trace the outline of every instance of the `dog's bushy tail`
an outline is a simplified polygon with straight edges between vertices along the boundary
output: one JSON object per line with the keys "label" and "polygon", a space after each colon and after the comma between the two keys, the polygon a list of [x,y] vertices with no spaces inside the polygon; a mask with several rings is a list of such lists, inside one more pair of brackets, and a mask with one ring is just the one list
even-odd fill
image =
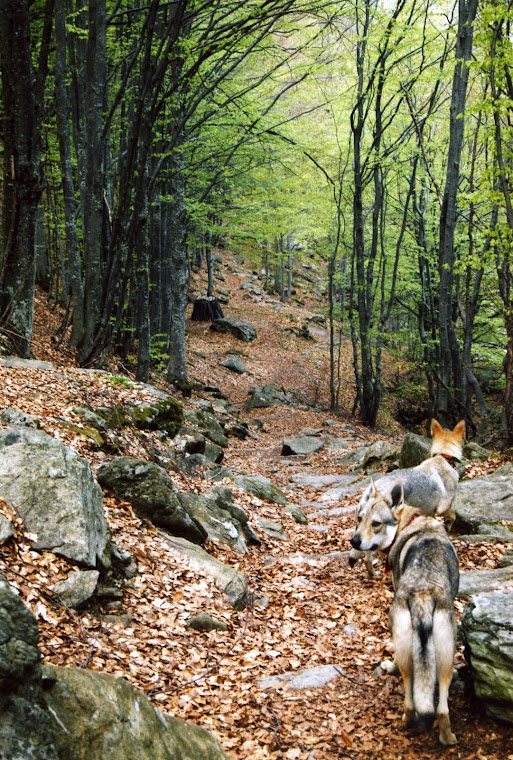
{"label": "dog's bushy tail", "polygon": [[412,628],[412,674],[413,678],[412,691],[413,704],[419,720],[428,727],[432,725],[435,715],[435,694],[437,686],[437,664],[435,640],[433,633],[433,623],[436,603],[431,595],[418,593],[411,596],[409,600],[409,606]]}

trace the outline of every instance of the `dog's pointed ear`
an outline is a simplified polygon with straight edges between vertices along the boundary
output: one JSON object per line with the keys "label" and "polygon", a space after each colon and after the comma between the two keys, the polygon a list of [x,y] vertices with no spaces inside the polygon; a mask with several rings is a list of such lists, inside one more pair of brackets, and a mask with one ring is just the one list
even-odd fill
{"label": "dog's pointed ear", "polygon": [[443,432],[443,428],[438,421],[434,418],[432,418],[431,423],[431,436],[433,437],[437,434],[439,434]]}
{"label": "dog's pointed ear", "polygon": [[463,440],[465,436],[466,428],[465,421],[461,419],[454,428],[453,432],[458,435],[461,436],[462,441]]}
{"label": "dog's pointed ear", "polygon": [[360,500],[360,505],[362,505],[370,499],[373,494],[374,486],[374,484],[372,480],[371,482],[367,487],[363,493]]}
{"label": "dog's pointed ear", "polygon": [[393,487],[390,494],[392,505],[392,510],[394,511],[398,509],[403,504],[404,500],[404,487],[402,481],[398,481]]}
{"label": "dog's pointed ear", "polygon": [[370,483],[371,492],[370,492],[373,498],[378,498],[379,496],[379,492],[375,485],[374,481],[371,477],[371,485]]}

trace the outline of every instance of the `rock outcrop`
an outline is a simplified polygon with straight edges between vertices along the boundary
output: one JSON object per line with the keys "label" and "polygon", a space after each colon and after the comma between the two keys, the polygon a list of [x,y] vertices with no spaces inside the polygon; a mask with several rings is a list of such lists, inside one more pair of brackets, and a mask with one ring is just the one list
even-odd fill
{"label": "rock outcrop", "polygon": [[481,525],[493,525],[503,521],[513,527],[513,488],[511,475],[497,471],[493,474],[472,479],[459,483],[457,491],[452,507],[456,515],[455,530],[460,533],[476,533]]}
{"label": "rock outcrop", "polygon": [[134,688],[124,679],[90,670],[48,666],[44,668],[44,697],[46,705],[54,720],[55,743],[59,760],[126,760],[130,759],[145,760],[229,760],[227,755],[216,738],[205,729],[165,714],[154,708],[146,696]]}
{"label": "rock outcrop", "polygon": [[240,340],[246,342],[250,342],[256,339],[257,335],[256,330],[250,325],[244,321],[226,318],[221,318],[213,321],[210,328],[213,331],[223,333],[230,333]]}
{"label": "rock outcrop", "polygon": [[513,602],[513,588],[493,592],[477,594],[471,597],[467,604],[462,618],[461,629],[467,648],[466,653],[471,665],[476,696],[481,699],[488,714],[503,721],[513,722],[513,620],[512,616]]}
{"label": "rock outcrop", "polygon": [[9,760],[59,760],[54,744],[53,727],[43,700],[41,658],[37,645],[38,641],[38,626],[35,618],[17,595],[12,592],[4,577],[0,576],[0,756]]}
{"label": "rock outcrop", "polygon": [[74,451],[41,430],[22,427],[0,430],[0,497],[6,500],[24,520],[27,531],[38,534],[34,549],[52,551],[75,564],[88,567],[110,567],[109,530],[104,517],[102,492],[94,478],[89,464]]}
{"label": "rock outcrop", "polygon": [[126,456],[116,458],[110,462],[100,466],[97,475],[100,484],[111,491],[114,495],[131,503],[138,514],[158,526],[170,531],[174,535],[183,537],[195,543],[203,543],[207,537],[207,532],[188,512],[179,499],[178,492],[167,473],[163,468],[154,463]]}

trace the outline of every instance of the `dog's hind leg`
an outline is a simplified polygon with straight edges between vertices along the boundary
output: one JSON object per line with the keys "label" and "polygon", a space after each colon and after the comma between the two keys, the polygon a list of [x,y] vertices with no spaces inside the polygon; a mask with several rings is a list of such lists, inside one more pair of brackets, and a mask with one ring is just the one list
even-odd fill
{"label": "dog's hind leg", "polygon": [[395,656],[393,665],[399,669],[403,680],[404,688],[404,712],[402,718],[405,727],[409,728],[415,725],[416,721],[416,716],[413,698],[413,656],[412,625],[410,613],[407,609],[401,608],[394,609],[393,604],[390,613],[390,618],[395,652]]}
{"label": "dog's hind leg", "polygon": [[457,739],[451,728],[448,704],[448,694],[453,675],[453,666],[455,646],[454,642],[455,638],[453,622],[445,611],[435,612],[433,623],[433,634],[435,641],[435,646],[438,676],[439,692],[437,710],[437,719],[439,731],[439,740],[442,745],[453,745],[457,743]]}

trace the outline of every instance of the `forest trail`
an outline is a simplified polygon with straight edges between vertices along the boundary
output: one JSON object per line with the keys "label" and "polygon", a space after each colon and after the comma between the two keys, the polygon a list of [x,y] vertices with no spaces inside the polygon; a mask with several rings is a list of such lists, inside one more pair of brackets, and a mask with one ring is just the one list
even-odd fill
{"label": "forest trail", "polygon": [[[212,554],[245,573],[256,603],[242,612],[233,610],[208,578],[199,575],[163,541],[156,530],[140,521],[128,504],[106,495],[105,510],[115,540],[135,555],[140,572],[126,588],[123,601],[128,623],[105,623],[90,610],[71,614],[53,609],[41,591],[66,576],[69,566],[52,555],[35,553],[21,535],[12,555],[2,557],[9,578],[39,619],[43,657],[48,663],[85,666],[123,676],[146,693],[158,708],[214,730],[233,760],[332,760],[336,758],[404,760],[439,758],[438,732],[409,736],[400,727],[403,695],[400,679],[372,674],[379,661],[391,653],[387,613],[393,594],[389,575],[369,580],[362,562],[350,571],[345,554],[353,528],[358,492],[333,504],[322,499],[330,484],[317,488],[304,484],[304,475],[340,475],[344,473],[333,452],[325,449],[303,459],[280,456],[282,439],[308,428],[327,430],[335,438],[354,433],[354,446],[385,436],[361,428],[348,412],[353,402],[350,356],[342,356],[342,405],[346,415],[335,416],[327,412],[327,346],[298,337],[297,330],[308,313],[308,307],[246,301],[238,287],[245,275],[228,277],[233,296],[226,315],[244,319],[257,328],[258,340],[244,345],[228,335],[213,334],[205,324],[188,323],[187,350],[192,374],[219,386],[235,406],[242,410],[250,386],[277,383],[304,396],[317,406],[306,408],[276,406],[243,414],[243,419],[259,418],[263,426],[244,441],[231,437],[224,464],[247,473],[265,475],[284,490],[290,503],[301,507],[309,516],[309,525],[299,525],[283,508],[237,491],[237,502],[245,508],[253,525],[262,517],[282,524],[288,538],[273,538],[257,528],[263,544],[242,556],[216,544],[208,546]],[[43,419],[43,427],[77,449],[95,468],[104,458],[82,438],[61,427],[74,404],[107,404],[135,398],[142,391],[107,381],[103,375],[88,376],[75,369],[50,340],[56,318],[40,300],[36,322],[39,331],[36,358],[53,360],[55,371],[0,369],[3,406],[14,405]],[[460,744],[443,752],[445,757],[462,760],[512,760],[513,728],[492,722],[475,709],[460,683],[450,694],[451,721]],[[298,689],[261,685],[260,679],[334,664],[338,677],[321,687]],[[496,566],[502,547],[480,544],[466,545],[456,541],[461,568]],[[228,631],[197,632],[185,627],[188,618],[200,610],[228,623]],[[217,363],[230,351],[241,352],[250,377],[236,375]],[[125,453],[143,457],[153,438],[126,438]],[[204,491],[210,485],[187,476],[171,473],[179,489]],[[399,442],[404,433],[391,421],[386,435]],[[457,667],[464,668],[461,646],[457,656]]]}

